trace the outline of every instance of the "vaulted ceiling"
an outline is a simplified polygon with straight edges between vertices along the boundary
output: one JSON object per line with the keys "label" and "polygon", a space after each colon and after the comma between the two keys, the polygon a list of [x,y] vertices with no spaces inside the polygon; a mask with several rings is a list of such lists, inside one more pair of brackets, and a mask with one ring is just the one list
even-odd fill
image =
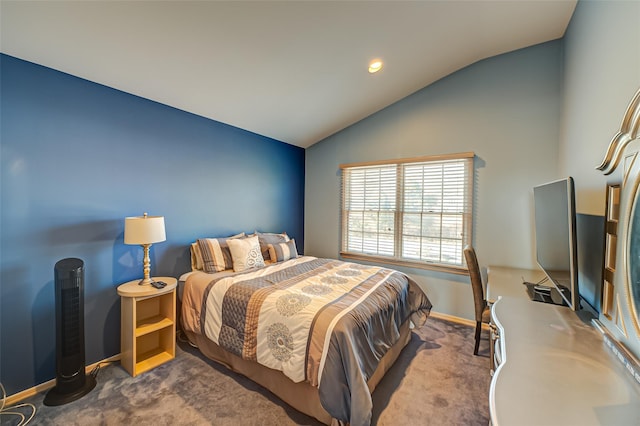
{"label": "vaulted ceiling", "polygon": [[[573,0],[541,1],[514,0],[508,1],[254,1],[2,1],[0,5],[0,46],[2,53],[10,55],[301,147],[307,147],[428,85],[481,59],[563,37],[577,2]],[[384,60],[384,68],[376,74],[368,74],[367,65],[374,57]]]}

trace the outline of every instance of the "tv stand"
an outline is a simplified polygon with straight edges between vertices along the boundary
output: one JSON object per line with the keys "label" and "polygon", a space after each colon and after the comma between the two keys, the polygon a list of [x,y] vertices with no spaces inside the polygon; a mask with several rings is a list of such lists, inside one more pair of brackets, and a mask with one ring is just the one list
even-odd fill
{"label": "tv stand", "polygon": [[532,425],[640,425],[640,387],[607,346],[603,334],[594,326],[595,322],[585,322],[577,313],[565,307],[547,303],[531,303],[522,283],[523,276],[534,281],[543,274],[539,271],[490,266],[486,300],[492,302],[491,313],[493,377],[491,381],[489,401],[491,426]]}

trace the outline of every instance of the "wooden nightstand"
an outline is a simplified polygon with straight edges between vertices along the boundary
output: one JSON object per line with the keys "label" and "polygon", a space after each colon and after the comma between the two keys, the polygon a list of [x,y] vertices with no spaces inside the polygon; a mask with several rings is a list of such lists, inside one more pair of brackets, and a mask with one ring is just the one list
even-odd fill
{"label": "wooden nightstand", "polygon": [[157,289],[149,285],[139,286],[139,279],[122,284],[116,289],[121,297],[121,365],[134,377],[140,374],[174,358],[175,354],[176,290],[177,280],[171,277],[152,277],[156,281],[165,281],[168,285],[162,289]]}

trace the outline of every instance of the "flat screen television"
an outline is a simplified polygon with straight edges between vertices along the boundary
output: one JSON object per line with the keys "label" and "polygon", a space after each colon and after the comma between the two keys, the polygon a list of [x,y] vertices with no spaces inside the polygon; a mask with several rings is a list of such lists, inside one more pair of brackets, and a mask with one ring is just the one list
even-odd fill
{"label": "flat screen television", "polygon": [[578,264],[574,183],[571,177],[565,178],[534,187],[535,227],[536,259],[538,264],[568,306],[576,312],[580,308],[580,299],[578,283]]}

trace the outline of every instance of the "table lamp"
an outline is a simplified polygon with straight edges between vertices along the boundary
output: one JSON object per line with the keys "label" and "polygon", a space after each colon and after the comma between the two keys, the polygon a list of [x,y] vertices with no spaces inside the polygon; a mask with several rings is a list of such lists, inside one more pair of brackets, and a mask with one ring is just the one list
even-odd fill
{"label": "table lamp", "polygon": [[129,217],[125,217],[124,244],[141,245],[144,251],[144,277],[139,283],[139,285],[149,285],[153,281],[150,277],[150,265],[149,248],[154,243],[161,242],[166,240],[164,217],[160,216],[149,216],[145,212],[143,216]]}

